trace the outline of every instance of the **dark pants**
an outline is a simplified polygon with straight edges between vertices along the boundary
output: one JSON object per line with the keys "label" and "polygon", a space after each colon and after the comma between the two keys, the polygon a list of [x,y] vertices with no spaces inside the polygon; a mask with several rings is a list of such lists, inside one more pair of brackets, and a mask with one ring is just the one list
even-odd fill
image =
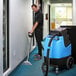
{"label": "dark pants", "polygon": [[41,57],[42,55],[42,46],[41,42],[43,39],[43,30],[37,30],[39,31],[35,31],[36,43],[37,41],[38,49],[38,53]]}

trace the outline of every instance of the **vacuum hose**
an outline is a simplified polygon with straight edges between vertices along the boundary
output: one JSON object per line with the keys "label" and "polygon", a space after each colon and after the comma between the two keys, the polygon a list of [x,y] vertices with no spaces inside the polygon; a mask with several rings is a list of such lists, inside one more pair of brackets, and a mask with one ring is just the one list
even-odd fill
{"label": "vacuum hose", "polygon": [[[47,52],[47,57],[46,68],[46,72],[44,76],[48,76],[48,70],[50,62],[49,55],[50,49],[48,49]],[[52,36],[49,42],[48,47],[52,46],[51,45],[51,43],[54,37],[58,35],[56,34]]]}

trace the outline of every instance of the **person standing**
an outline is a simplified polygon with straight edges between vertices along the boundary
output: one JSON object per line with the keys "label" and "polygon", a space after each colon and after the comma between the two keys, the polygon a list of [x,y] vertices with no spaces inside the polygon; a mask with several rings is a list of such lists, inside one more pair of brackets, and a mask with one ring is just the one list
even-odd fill
{"label": "person standing", "polygon": [[43,15],[41,11],[37,6],[37,5],[34,4],[30,7],[32,7],[32,9],[35,13],[35,19],[34,24],[31,31],[30,32],[30,33],[34,33],[35,32],[36,41],[38,46],[38,53],[39,54],[35,55],[36,56],[36,60],[40,60],[42,57],[42,46],[41,42],[43,39]]}

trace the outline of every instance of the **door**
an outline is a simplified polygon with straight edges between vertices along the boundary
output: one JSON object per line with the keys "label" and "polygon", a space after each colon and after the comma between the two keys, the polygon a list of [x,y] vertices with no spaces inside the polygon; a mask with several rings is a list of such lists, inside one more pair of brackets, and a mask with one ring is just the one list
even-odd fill
{"label": "door", "polygon": [[3,0],[3,72],[5,72],[9,67],[9,0]]}

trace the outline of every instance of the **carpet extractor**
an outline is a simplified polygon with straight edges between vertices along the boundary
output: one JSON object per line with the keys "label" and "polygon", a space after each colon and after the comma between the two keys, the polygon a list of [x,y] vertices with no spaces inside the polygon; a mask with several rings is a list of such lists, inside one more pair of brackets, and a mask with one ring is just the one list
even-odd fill
{"label": "carpet extractor", "polygon": [[69,69],[73,66],[74,60],[72,56],[71,55],[71,47],[72,49],[71,43],[69,39],[69,34],[68,36],[67,29],[65,28],[60,28],[50,31],[50,34],[45,38],[44,42],[42,42],[43,47],[44,49],[43,53],[44,59],[44,63],[43,61],[42,68],[43,72],[45,72],[45,76],[47,76],[49,71],[49,68],[51,65],[55,67],[52,68],[54,69],[56,74],[59,73],[59,69],[61,68],[65,68],[64,67],[68,69]]}

